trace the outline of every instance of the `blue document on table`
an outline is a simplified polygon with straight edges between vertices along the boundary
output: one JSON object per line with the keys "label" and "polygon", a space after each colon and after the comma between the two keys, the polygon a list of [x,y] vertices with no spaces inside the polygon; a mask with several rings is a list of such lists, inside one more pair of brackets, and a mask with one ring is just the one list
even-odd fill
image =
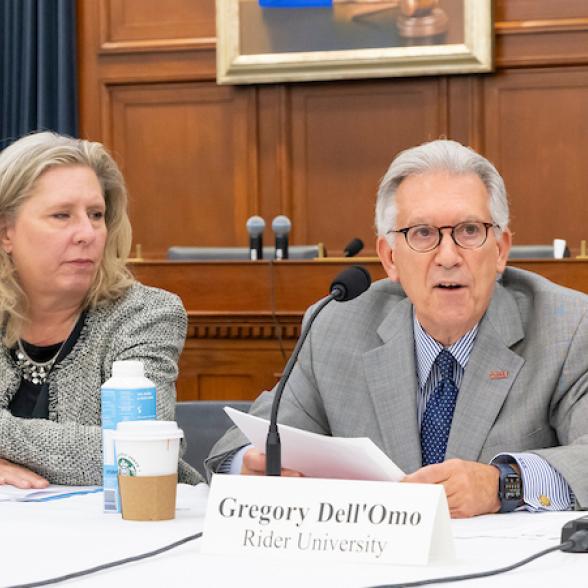
{"label": "blue document on table", "polygon": [[70,497],[78,495],[100,492],[102,491],[102,486],[77,486],[51,485],[42,489],[23,489],[10,485],[0,485],[0,502],[42,502]]}

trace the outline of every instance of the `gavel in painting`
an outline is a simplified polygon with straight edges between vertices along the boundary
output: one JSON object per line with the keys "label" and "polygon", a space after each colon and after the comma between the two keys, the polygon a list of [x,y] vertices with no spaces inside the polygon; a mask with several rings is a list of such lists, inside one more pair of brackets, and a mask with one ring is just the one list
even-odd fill
{"label": "gavel in painting", "polygon": [[400,13],[397,18],[396,24],[399,33],[402,37],[416,39],[435,37],[447,32],[448,26],[448,18],[444,10],[439,7],[439,0],[401,0],[400,5]]}

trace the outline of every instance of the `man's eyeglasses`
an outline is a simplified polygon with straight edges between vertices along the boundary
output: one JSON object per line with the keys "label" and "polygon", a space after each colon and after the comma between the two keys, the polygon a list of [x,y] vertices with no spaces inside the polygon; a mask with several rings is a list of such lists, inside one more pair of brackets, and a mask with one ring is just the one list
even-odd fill
{"label": "man's eyeglasses", "polygon": [[428,252],[438,247],[442,239],[444,229],[451,229],[451,237],[456,245],[465,249],[475,249],[480,247],[486,242],[489,228],[494,227],[498,227],[498,225],[491,223],[472,221],[466,221],[453,226],[450,225],[439,227],[424,224],[388,231],[388,233],[403,233],[409,247],[415,251],[420,252]]}

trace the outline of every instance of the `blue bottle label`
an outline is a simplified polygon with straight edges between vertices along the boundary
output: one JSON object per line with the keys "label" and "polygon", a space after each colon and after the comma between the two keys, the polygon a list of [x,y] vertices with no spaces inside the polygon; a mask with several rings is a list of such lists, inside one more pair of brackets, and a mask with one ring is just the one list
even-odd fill
{"label": "blue bottle label", "polygon": [[101,394],[102,416],[103,450],[103,477],[104,499],[104,512],[120,513],[120,497],[118,491],[118,472],[113,435],[118,423],[123,421],[156,420],[156,391],[154,387],[138,389],[102,388]]}

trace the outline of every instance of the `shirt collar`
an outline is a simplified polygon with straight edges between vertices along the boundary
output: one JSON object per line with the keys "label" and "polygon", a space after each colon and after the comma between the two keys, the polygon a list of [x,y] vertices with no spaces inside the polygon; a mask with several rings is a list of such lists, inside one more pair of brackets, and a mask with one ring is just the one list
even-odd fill
{"label": "shirt collar", "polygon": [[[425,330],[418,320],[413,308],[413,324],[415,347],[415,352],[419,385],[422,389],[428,379],[435,360],[440,351],[445,347],[431,337]],[[474,344],[478,329],[479,322],[473,328],[466,333],[457,341],[447,348],[462,369],[466,367]]]}

